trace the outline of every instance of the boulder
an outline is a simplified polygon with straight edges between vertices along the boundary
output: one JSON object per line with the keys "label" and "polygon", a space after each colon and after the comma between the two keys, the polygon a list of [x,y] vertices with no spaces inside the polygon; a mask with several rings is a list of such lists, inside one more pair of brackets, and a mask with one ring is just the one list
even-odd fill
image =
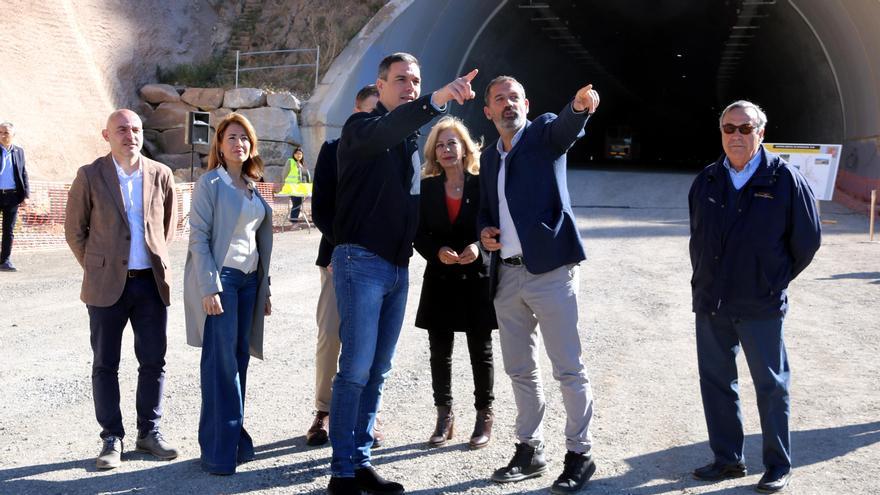
{"label": "boulder", "polygon": [[194,111],[198,109],[183,102],[166,102],[160,104],[144,124],[145,129],[157,129],[162,130],[183,127],[186,122],[186,113],[189,111]]}
{"label": "boulder", "polygon": [[210,112],[209,123],[212,129],[216,129],[217,125],[221,121],[227,116],[234,112],[228,108],[219,108]]}
{"label": "boulder", "polygon": [[259,107],[265,105],[266,99],[266,95],[263,90],[255,88],[240,88],[225,91],[223,99],[223,107],[234,109],[243,108],[250,108]]}
{"label": "boulder", "polygon": [[274,183],[278,184],[283,182],[283,178],[282,175],[284,167],[282,166],[273,165],[269,166],[265,166],[264,171],[264,178],[265,182]]}
{"label": "boulder", "polygon": [[295,146],[286,142],[266,141],[259,141],[259,152],[265,166],[279,166],[283,167],[291,156]]}
{"label": "boulder", "polygon": [[256,131],[258,139],[263,140],[292,143],[301,143],[302,139],[297,122],[297,114],[291,110],[272,107],[261,107],[257,108],[240,110],[239,113],[246,117],[252,124]]}
{"label": "boulder", "polygon": [[[196,166],[192,172],[192,180],[191,177],[189,168],[174,170],[173,174],[175,178],[175,184],[194,182],[196,181],[207,171],[203,168]],[[191,201],[191,193],[188,201],[184,201],[184,205],[188,206]]]}
{"label": "boulder", "polygon": [[139,100],[131,109],[141,118],[142,123],[147,121],[151,116],[154,112],[153,106],[143,100]]}
{"label": "boulder", "polygon": [[180,128],[168,129],[158,134],[158,144],[163,154],[176,154],[189,153],[191,149],[190,145],[185,145],[185,128],[181,127]]}
{"label": "boulder", "polygon": [[140,93],[144,100],[150,103],[157,104],[165,102],[176,102],[180,101],[180,96],[176,89],[172,86],[167,84],[147,84],[140,89]]}
{"label": "boulder", "polygon": [[277,93],[271,93],[267,95],[267,106],[293,110],[297,112],[301,110],[301,102],[296,96],[289,92],[281,92]]}
{"label": "boulder", "polygon": [[144,141],[143,144],[143,149],[149,157],[154,157],[161,152],[158,143],[159,135],[159,131],[151,129],[144,129],[143,132]]}
{"label": "boulder", "polygon": [[194,159],[190,153],[184,153],[180,154],[159,154],[154,159],[168,166],[173,170],[177,170],[184,169],[189,170],[193,159],[195,160],[195,168],[199,168],[200,164],[197,154]]}
{"label": "boulder", "polygon": [[222,106],[224,99],[224,90],[221,88],[187,88],[181,97],[182,101],[200,109],[204,111],[209,111],[214,110]]}

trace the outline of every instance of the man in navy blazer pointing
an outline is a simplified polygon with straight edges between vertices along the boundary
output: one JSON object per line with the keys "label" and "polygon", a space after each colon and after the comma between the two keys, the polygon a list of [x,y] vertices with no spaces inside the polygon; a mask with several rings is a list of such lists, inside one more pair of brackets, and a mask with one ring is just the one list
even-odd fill
{"label": "man in navy blazer pointing", "polygon": [[592,391],[581,355],[581,343],[577,323],[578,263],[586,258],[575,222],[566,182],[566,156],[569,149],[584,133],[584,125],[600,103],[598,93],[589,85],[583,87],[558,115],[546,113],[531,121],[527,121],[528,103],[523,86],[513,77],[501,76],[491,81],[486,89],[484,113],[495,125],[501,137],[481,155],[479,227],[482,245],[501,263],[494,263],[498,283],[494,301],[500,330],[500,341],[505,369],[512,381],[517,408],[516,429],[516,452],[508,465],[494,472],[492,479],[500,483],[517,481],[541,475],[546,471],[542,426],[545,404],[537,363],[538,334],[536,326],[540,324],[542,338],[553,367],[553,375],[560,383],[567,419],[565,431],[567,452],[562,473],[552,486],[552,493],[570,493],[580,490],[597,469],[591,455],[592,440],[589,429],[593,411]]}

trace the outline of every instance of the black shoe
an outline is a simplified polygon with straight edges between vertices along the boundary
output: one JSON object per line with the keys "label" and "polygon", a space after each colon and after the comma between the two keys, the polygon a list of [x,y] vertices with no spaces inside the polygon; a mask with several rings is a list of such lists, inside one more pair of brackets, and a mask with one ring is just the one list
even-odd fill
{"label": "black shoe", "polygon": [[331,477],[326,492],[329,495],[362,495],[362,493],[354,477],[353,478]]}
{"label": "black shoe", "polygon": [[405,493],[403,486],[399,483],[388,481],[377,474],[373,466],[363,468],[355,469],[355,479],[360,490],[368,494],[384,494],[399,495]]}
{"label": "black shoe", "polygon": [[14,272],[18,271],[11,261],[7,259],[4,263],[0,263],[0,271]]}
{"label": "black shoe", "polygon": [[745,465],[741,463],[731,464],[723,464],[716,462],[704,466],[696,469],[693,473],[693,477],[698,480],[705,481],[718,481],[726,479],[739,478],[743,477],[747,475],[747,470]]}
{"label": "black shoe", "polygon": [[596,465],[589,454],[585,454],[569,451],[565,455],[563,472],[553,484],[551,488],[551,493],[556,494],[564,494],[577,492],[583,487],[596,471]]}
{"label": "black shoe", "polygon": [[547,469],[546,463],[543,452],[543,447],[532,447],[523,443],[517,443],[515,453],[508,465],[495,471],[491,476],[491,480],[500,483],[515,482],[534,477],[541,476]]}
{"label": "black shoe", "polygon": [[786,488],[789,483],[791,476],[791,472],[789,471],[780,475],[771,471],[767,471],[761,478],[756,487],[756,491],[763,493],[775,493],[781,491]]}

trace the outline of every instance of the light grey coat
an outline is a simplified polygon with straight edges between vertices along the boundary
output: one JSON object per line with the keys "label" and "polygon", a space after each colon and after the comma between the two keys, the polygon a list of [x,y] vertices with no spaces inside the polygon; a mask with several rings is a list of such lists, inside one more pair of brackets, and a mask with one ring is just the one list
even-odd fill
{"label": "light grey coat", "polygon": [[[187,344],[198,347],[202,346],[206,315],[202,303],[203,297],[221,292],[220,272],[237,222],[242,208],[242,197],[240,192],[228,186],[215,169],[203,175],[195,185],[190,214],[190,239],[184,274],[184,299],[186,322]],[[250,355],[263,359],[263,336],[265,303],[269,295],[269,269],[272,246],[272,211],[264,199],[254,190],[266,210],[265,218],[258,228],[256,237],[259,259],[257,271],[258,277],[258,287],[250,338]]]}

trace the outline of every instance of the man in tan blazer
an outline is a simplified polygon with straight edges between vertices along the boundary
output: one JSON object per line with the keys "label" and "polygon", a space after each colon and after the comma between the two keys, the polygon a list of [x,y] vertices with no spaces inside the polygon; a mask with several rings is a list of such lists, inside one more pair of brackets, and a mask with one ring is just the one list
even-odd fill
{"label": "man in tan blazer", "polygon": [[80,168],[70,190],[66,209],[65,234],[67,242],[84,271],[81,298],[87,305],[90,321],[91,344],[93,351],[92,386],[97,420],[101,427],[102,449],[96,461],[98,469],[116,468],[121,464],[122,440],[125,434],[119,404],[118,371],[123,330],[130,320],[134,336],[135,353],[139,363],[136,402],[138,437],[135,448],[163,459],[174,459],[179,453],[164,440],[157,429],[161,417],[166,345],[167,308],[170,302],[167,244],[173,236],[176,219],[176,199],[172,171],[166,166],[142,156],[143,133],[141,120],[133,111],[122,109],[111,113],[102,135],[110,145],[111,153]]}

